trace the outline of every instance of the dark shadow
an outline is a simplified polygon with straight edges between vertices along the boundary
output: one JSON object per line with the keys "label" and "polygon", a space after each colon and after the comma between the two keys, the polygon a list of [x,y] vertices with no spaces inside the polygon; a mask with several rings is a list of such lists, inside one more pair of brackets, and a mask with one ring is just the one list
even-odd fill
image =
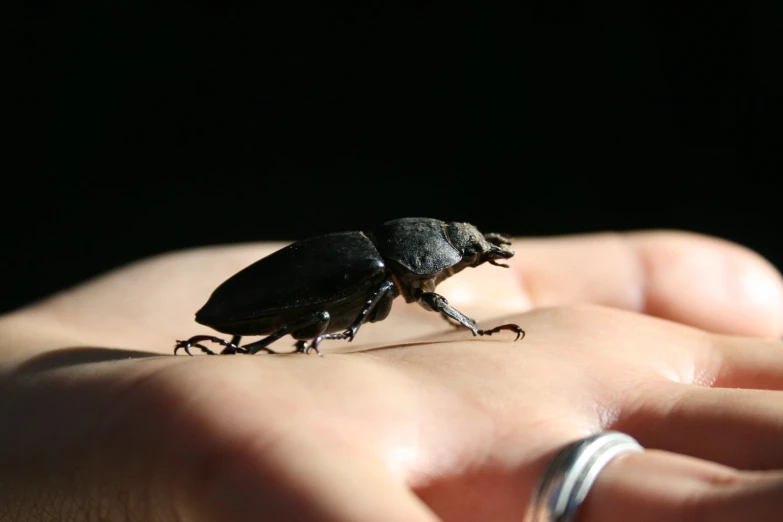
{"label": "dark shadow", "polygon": [[34,373],[58,368],[85,364],[134,359],[153,357],[158,357],[163,354],[134,350],[91,347],[68,347],[51,350],[38,355],[25,362],[17,369],[17,373]]}
{"label": "dark shadow", "polygon": [[[337,354],[368,353],[386,350],[401,349],[420,346],[470,342],[478,343],[495,342],[504,342],[504,340],[499,338],[490,338],[478,336],[474,336],[463,338],[444,338],[440,335],[433,334],[402,342],[391,342],[386,344],[374,343],[366,345],[361,345],[353,347],[342,347],[338,351],[332,352]],[[329,352],[325,350],[323,355],[329,355]],[[519,340],[521,345],[524,337]]]}
{"label": "dark shadow", "polygon": [[[17,373],[33,373],[66,367],[87,364],[166,356],[169,354],[117,348],[93,347],[66,347],[62,348],[56,348],[33,357],[18,367]],[[398,349],[423,345],[446,344],[456,342],[486,342],[491,340],[478,338],[467,338],[465,339],[428,340],[415,340],[399,343],[392,343],[379,345],[344,347],[349,349],[331,352],[335,354],[366,353],[392,349]],[[298,355],[295,350],[291,352],[281,352],[274,355],[280,356],[288,355],[293,356]],[[330,350],[324,350],[324,356],[330,356]]]}
{"label": "dark shadow", "polygon": [[340,352],[345,354],[352,353],[368,353],[386,350],[399,349],[420,346],[428,345],[447,344],[461,341],[463,340],[442,340],[438,341],[411,341],[400,343],[387,344],[378,346],[362,347],[352,351]]}

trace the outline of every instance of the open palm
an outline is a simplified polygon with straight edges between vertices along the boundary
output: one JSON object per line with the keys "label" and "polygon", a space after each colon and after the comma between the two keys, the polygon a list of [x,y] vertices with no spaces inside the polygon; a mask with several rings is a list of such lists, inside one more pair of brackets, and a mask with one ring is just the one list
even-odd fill
{"label": "open palm", "polygon": [[[325,341],[323,358],[304,354],[211,356],[173,355],[174,340],[214,332],[193,322],[193,314],[222,280],[283,244],[218,247],[171,254],[129,266],[0,319],[1,418],[11,420],[0,434],[0,504],[34,519],[79,520],[102,514],[109,520],[142,520],[520,521],[531,492],[548,459],[567,442],[604,429],[625,430],[652,451],[615,460],[601,476],[587,502],[582,520],[688,520],[695,511],[710,520],[765,520],[783,507],[783,345],[783,286],[777,273],[754,253],[723,242],[692,235],[662,232],[516,241],[510,270],[485,265],[458,275],[437,287],[450,303],[486,328],[513,321],[528,332],[518,343],[510,331],[483,338],[448,325],[438,315],[398,299],[387,321],[362,326],[354,341]],[[271,347],[283,352],[294,341],[285,337]]]}

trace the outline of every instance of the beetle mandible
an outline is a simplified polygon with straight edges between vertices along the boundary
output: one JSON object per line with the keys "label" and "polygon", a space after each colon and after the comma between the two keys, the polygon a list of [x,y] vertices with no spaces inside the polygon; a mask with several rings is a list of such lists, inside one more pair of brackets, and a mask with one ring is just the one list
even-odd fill
{"label": "beetle mandible", "polygon": [[[196,314],[195,321],[233,337],[231,341],[208,335],[198,335],[176,343],[174,354],[181,348],[191,355],[189,348],[196,347],[206,354],[216,354],[201,343],[207,341],[225,346],[221,354],[275,352],[267,346],[288,334],[297,340],[295,352],[307,353],[312,349],[320,356],[319,344],[326,339],[354,339],[362,324],[382,321],[388,316],[394,299],[400,295],[409,303],[416,302],[429,311],[438,312],[445,318],[469,329],[475,335],[491,335],[504,329],[517,333],[516,341],[524,336],[524,330],[515,324],[505,324],[486,330],[478,329],[475,322],[450,305],[435,289],[440,282],[468,267],[475,267],[487,262],[496,266],[509,267],[497,261],[513,257],[514,253],[506,236],[495,233],[482,234],[474,225],[460,222],[445,222],[430,218],[403,218],[389,221],[372,230],[331,233],[294,242],[241,270],[216,288],[206,303]],[[266,335],[263,339],[241,346],[241,336]]]}

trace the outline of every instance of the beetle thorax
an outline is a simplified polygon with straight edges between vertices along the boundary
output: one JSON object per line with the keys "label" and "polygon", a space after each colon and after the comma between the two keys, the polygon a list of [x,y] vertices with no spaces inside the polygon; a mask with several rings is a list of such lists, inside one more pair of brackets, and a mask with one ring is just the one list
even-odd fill
{"label": "beetle thorax", "polygon": [[508,241],[493,234],[484,236],[476,227],[467,223],[447,222],[429,218],[404,218],[387,222],[368,233],[391,273],[398,289],[407,302],[415,301],[424,292],[434,292],[439,283],[467,267],[477,266],[489,261],[495,265],[495,259],[504,259],[512,256],[513,252],[507,247]]}

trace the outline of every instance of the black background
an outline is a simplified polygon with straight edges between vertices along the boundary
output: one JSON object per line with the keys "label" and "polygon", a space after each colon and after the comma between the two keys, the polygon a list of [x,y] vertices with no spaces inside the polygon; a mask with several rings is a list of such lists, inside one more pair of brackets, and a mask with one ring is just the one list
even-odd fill
{"label": "black background", "polygon": [[777,158],[780,153],[781,47],[779,12],[748,3],[722,4],[699,2],[677,7],[657,2],[497,2],[471,6],[429,2],[377,2],[361,7],[289,1],[275,7],[201,3],[153,5],[116,1],[77,5],[41,4],[25,12],[20,46],[21,70],[7,81],[20,89],[4,179],[0,311],[13,308],[131,260],[170,250],[213,243],[296,238],[333,230],[360,229],[393,217],[420,215],[473,222],[481,229],[531,235],[668,227],[714,234],[751,246],[783,268]]}

